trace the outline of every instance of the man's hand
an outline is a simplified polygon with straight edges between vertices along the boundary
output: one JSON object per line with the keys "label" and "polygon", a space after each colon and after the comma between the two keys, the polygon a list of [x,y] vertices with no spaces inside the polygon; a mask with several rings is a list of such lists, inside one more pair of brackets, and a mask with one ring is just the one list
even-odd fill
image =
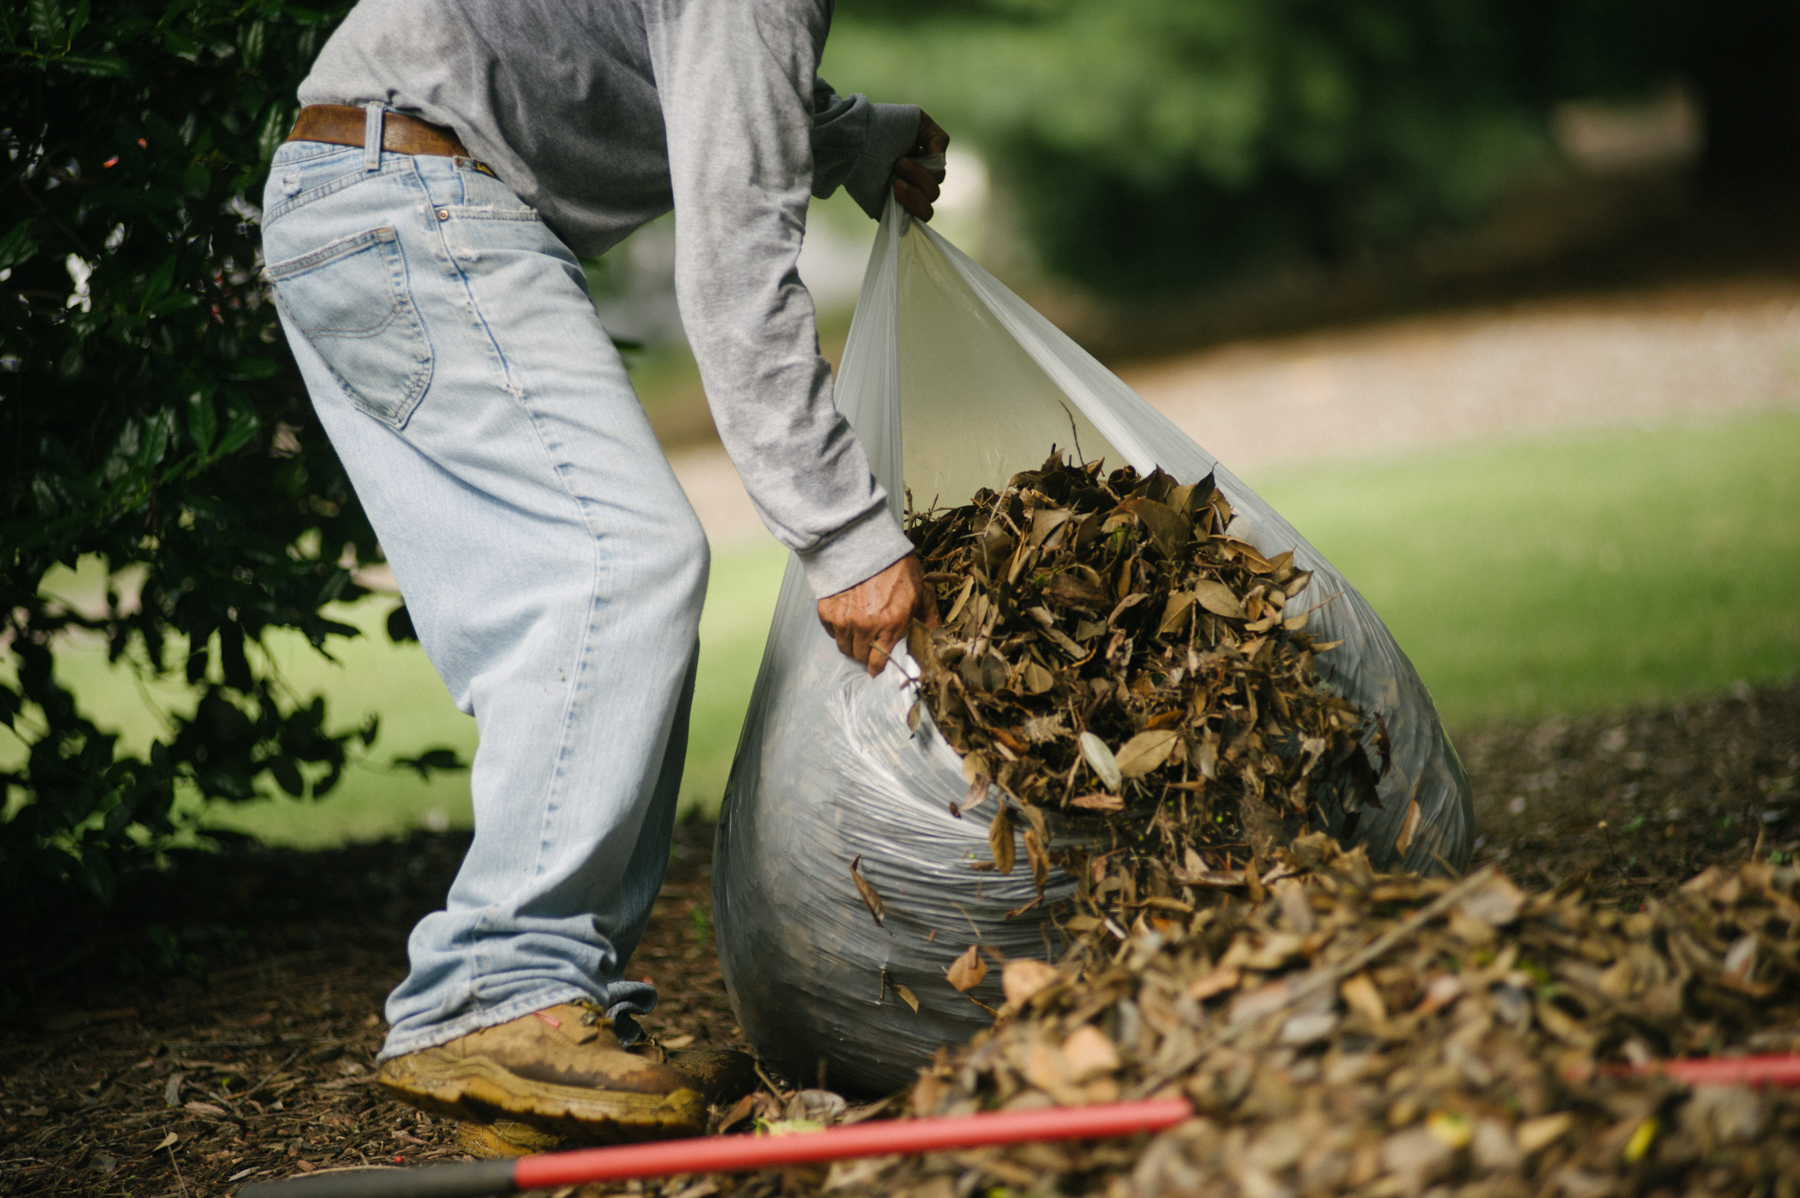
{"label": "man's hand", "polygon": [[914,147],[896,163],[893,188],[896,198],[905,209],[920,220],[929,221],[933,214],[932,204],[938,199],[945,173],[943,169],[929,170],[916,160],[946,153],[950,136],[921,110],[919,129]]}
{"label": "man's hand", "polygon": [[922,566],[917,555],[909,555],[856,586],[817,602],[818,618],[844,654],[865,665],[871,677],[879,674],[887,663],[891,647],[902,640],[915,617],[934,629],[939,621],[933,589],[925,583]]}

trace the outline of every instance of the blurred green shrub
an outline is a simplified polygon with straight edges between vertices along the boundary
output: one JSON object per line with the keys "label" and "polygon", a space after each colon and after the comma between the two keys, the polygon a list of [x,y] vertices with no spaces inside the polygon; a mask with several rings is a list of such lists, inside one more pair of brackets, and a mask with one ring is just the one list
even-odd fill
{"label": "blurred green shrub", "polygon": [[953,132],[978,144],[1006,183],[1048,268],[1104,291],[1137,292],[1185,286],[1296,255],[1331,261],[1412,237],[1429,224],[1472,219],[1523,170],[1550,157],[1547,110],[1560,97],[1639,94],[1666,83],[1691,57],[1692,0],[1306,0],[868,0],[839,7],[828,52],[829,77],[885,98],[916,98]]}
{"label": "blurred green shrub", "polygon": [[[373,534],[310,409],[259,278],[255,204],[270,156],[293,121],[295,88],[345,4],[313,9],[270,0],[30,0],[0,7],[0,477],[0,718],[18,739],[0,752],[23,763],[0,775],[0,891],[16,897],[43,881],[76,876],[104,897],[122,858],[154,851],[175,831],[170,810],[178,787],[210,799],[245,800],[265,792],[319,796],[336,784],[354,733],[330,729],[323,700],[288,694],[255,645],[268,628],[296,628],[322,650],[328,637],[356,632],[319,614],[324,604],[361,595],[346,566],[377,558]],[[69,634],[105,637],[111,655],[150,673],[186,676],[197,704],[141,757],[123,752],[55,679],[52,644]],[[110,582],[104,609],[74,610],[39,593],[46,572],[86,555],[142,581],[135,600]]]}

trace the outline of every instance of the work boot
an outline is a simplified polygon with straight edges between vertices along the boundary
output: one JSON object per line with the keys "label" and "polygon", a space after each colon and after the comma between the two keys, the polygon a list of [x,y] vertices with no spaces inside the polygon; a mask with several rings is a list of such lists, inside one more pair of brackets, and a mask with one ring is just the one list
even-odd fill
{"label": "work boot", "polygon": [[538,1150],[544,1143],[525,1128],[587,1145],[702,1135],[707,1121],[707,1097],[702,1088],[669,1064],[624,1048],[600,1008],[569,1002],[384,1062],[377,1078],[391,1095],[431,1113],[478,1125],[522,1124],[498,1139],[521,1150]]}
{"label": "work boot", "polygon": [[462,1151],[480,1159],[512,1158],[577,1146],[571,1141],[561,1136],[542,1131],[530,1125],[510,1120],[499,1120],[490,1124],[459,1122],[455,1128],[455,1142]]}
{"label": "work boot", "polygon": [[[741,1051],[713,1049],[668,1050],[649,1040],[626,1051],[671,1068],[711,1106],[726,1108],[756,1088],[758,1082],[752,1057]],[[456,1143],[464,1152],[482,1159],[511,1158],[577,1146],[580,1142],[515,1120],[499,1119],[489,1123],[458,1122],[455,1131]]]}

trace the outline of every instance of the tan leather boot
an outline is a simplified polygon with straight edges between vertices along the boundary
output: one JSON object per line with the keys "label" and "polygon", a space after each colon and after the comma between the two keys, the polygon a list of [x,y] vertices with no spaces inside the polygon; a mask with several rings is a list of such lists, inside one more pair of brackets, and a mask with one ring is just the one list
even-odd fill
{"label": "tan leather boot", "polygon": [[414,1053],[384,1062],[377,1079],[390,1094],[428,1112],[475,1124],[519,1123],[579,1143],[609,1143],[699,1135],[706,1129],[707,1096],[673,1067],[623,1049],[604,1014],[588,1004],[563,1004]]}
{"label": "tan leather boot", "polygon": [[[752,1057],[741,1051],[713,1049],[666,1050],[649,1042],[642,1048],[635,1046],[628,1051],[668,1065],[711,1106],[728,1107],[757,1087],[758,1082]],[[455,1132],[457,1145],[464,1151],[481,1159],[508,1158],[578,1146],[577,1141],[513,1120],[502,1119],[489,1123],[458,1122]]]}

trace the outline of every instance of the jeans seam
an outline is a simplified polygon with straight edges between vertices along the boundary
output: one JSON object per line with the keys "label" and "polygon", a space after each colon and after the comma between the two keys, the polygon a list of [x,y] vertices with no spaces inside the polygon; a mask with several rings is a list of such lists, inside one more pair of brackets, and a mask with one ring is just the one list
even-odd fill
{"label": "jeans seam", "polygon": [[555,828],[564,802],[571,737],[586,693],[587,671],[591,667],[603,593],[604,557],[600,549],[600,537],[582,500],[568,486],[562,446],[545,428],[532,409],[525,387],[513,378],[511,365],[495,339],[494,344],[507,375],[509,391],[528,420],[544,454],[545,462],[587,533],[592,560],[590,595],[563,707],[560,713],[555,764],[552,771],[534,862],[534,876],[544,876],[546,855],[555,840]]}
{"label": "jeans seam", "polygon": [[[589,599],[567,693],[560,715],[556,759],[550,782],[533,865],[533,877],[544,876],[546,853],[554,841],[554,827],[561,811],[571,735],[586,690],[586,673],[592,662],[602,600],[605,563],[600,549],[601,533],[595,526],[585,503],[567,484],[566,456],[559,441],[549,435],[532,408],[526,388],[515,376],[513,367],[481,305],[469,276],[447,240],[447,221],[438,221],[439,246],[462,286],[472,312],[496,358],[505,388],[530,424],[547,466],[586,532],[593,562]],[[419,182],[429,195],[429,182],[420,175]]]}

